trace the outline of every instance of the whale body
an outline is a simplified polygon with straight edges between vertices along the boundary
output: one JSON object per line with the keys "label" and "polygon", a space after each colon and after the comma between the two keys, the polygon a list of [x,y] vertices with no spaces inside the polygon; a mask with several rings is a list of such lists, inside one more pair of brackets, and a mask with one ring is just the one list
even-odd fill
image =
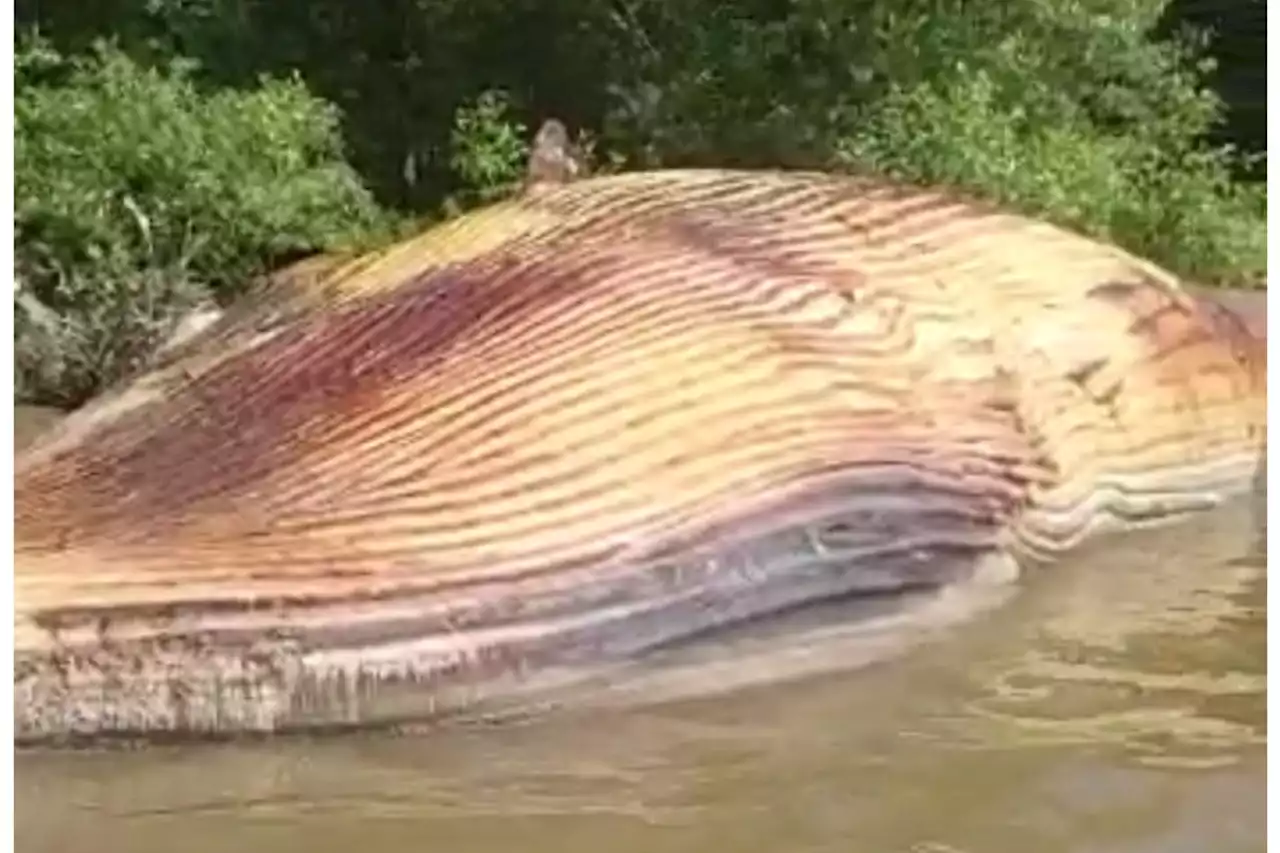
{"label": "whale body", "polygon": [[540,672],[572,672],[806,605],[848,597],[897,595],[962,583],[991,558],[1022,567],[1051,564],[1093,536],[1172,522],[1260,488],[1266,455],[1265,297],[1218,298],[1119,248],[955,194],[862,178],[808,173],[674,170],[585,178],[485,207],[380,253],[319,265],[317,275],[265,290],[69,418],[15,460],[15,722],[20,741],[82,735],[268,732],[415,718],[511,689]]}

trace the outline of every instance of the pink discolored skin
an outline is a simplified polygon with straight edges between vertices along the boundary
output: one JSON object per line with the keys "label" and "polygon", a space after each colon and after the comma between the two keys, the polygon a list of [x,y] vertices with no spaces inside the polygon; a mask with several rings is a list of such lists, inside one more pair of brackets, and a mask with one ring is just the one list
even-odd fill
{"label": "pink discolored skin", "polygon": [[1164,271],[1112,247],[948,194],[817,174],[670,170],[556,184],[463,218],[376,256],[322,265],[318,278],[283,283],[79,413],[18,459],[15,487],[16,720],[23,741],[118,733],[200,735],[412,720],[513,692],[542,673],[565,677],[725,626],[837,597],[897,595],[963,583],[990,557],[1050,562],[1095,533],[1170,521],[1258,488],[1265,457],[1265,301],[1240,313],[1222,306],[1232,297],[1197,298]]}

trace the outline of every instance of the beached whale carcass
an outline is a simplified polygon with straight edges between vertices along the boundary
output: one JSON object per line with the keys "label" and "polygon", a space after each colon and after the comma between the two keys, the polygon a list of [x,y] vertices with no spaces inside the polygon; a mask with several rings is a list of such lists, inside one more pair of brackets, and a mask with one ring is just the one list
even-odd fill
{"label": "beached whale carcass", "polygon": [[664,643],[824,599],[960,584],[983,559],[1053,560],[1094,533],[1174,519],[1257,487],[1265,457],[1265,334],[1259,321],[1188,290],[1167,272],[1108,245],[944,192],[822,174],[690,170],[625,174],[544,186],[432,229],[418,238],[266,293],[165,356],[165,362],[78,412],[15,462],[15,714],[19,738],[119,732],[212,733],[371,722],[424,715],[458,697],[497,695],[533,675],[631,658]]}

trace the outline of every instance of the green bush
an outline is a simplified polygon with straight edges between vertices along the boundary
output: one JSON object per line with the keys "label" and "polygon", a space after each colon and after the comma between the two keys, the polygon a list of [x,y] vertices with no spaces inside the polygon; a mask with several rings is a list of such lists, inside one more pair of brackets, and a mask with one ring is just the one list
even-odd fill
{"label": "green bush", "polygon": [[787,165],[888,173],[915,182],[952,185],[1102,237],[1204,282],[1257,284],[1265,277],[1265,187],[1232,180],[1242,162],[1233,150],[1211,142],[1222,123],[1222,103],[1206,86],[1214,67],[1203,58],[1205,35],[1179,30],[1157,39],[1167,0],[1019,0],[981,4],[956,0],[802,0],[782,6],[751,0],[744,6],[718,6],[694,21],[668,0],[640,0],[626,22],[627,41],[651,47],[634,51],[635,78],[617,86],[618,99],[606,119],[606,140],[645,164]]}
{"label": "green bush", "polygon": [[354,172],[344,163],[335,109],[311,96],[298,80],[265,80],[251,91],[202,92],[191,79],[191,67],[177,62],[163,69],[145,68],[111,47],[100,45],[87,55],[70,60],[35,38],[19,45],[15,97],[15,181],[16,271],[20,286],[16,324],[16,381],[20,399],[73,405],[135,367],[180,315],[199,303],[228,300],[275,261],[371,239],[386,222]]}
{"label": "green bush", "polygon": [[449,212],[496,199],[512,191],[522,177],[529,150],[528,129],[522,122],[512,116],[509,96],[504,90],[488,90],[471,102],[456,109],[451,136],[450,166],[463,182],[463,189],[448,200]]}
{"label": "green bush", "polygon": [[[1200,281],[1248,285],[1262,282],[1266,268],[1266,187],[1232,181],[1237,159],[1231,148],[1205,143],[1221,117],[1220,99],[1201,84],[1212,64],[1198,60],[1194,42],[1150,40],[1148,33],[1163,3],[1131,0],[1101,12],[1075,0],[1046,0],[1002,8],[1001,14],[1015,18],[999,28],[974,16],[962,27],[935,15],[893,19],[884,36],[895,43],[926,46],[912,57],[923,72],[913,79],[905,74],[880,97],[857,112],[857,129],[837,143],[838,162],[923,183],[959,186],[1112,241]],[[930,56],[929,45],[946,44]]]}

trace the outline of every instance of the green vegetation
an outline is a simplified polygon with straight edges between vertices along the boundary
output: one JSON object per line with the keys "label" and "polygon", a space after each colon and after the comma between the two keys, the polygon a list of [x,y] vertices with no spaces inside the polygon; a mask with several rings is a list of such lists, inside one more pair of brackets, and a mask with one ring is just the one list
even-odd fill
{"label": "green vegetation", "polygon": [[1265,121],[1263,41],[1249,24],[1265,10],[1260,0],[1236,0],[1210,8],[1198,0],[1029,0],[981,4],[950,0],[746,0],[732,5],[666,0],[395,0],[362,6],[341,0],[19,0],[16,115],[19,395],[30,400],[74,404],[131,369],[190,306],[233,298],[257,273],[308,252],[368,243],[492,199],[518,179],[532,127],[552,114],[584,134],[580,142],[611,168],[698,165],[806,167],[883,172],[914,181],[953,185],[1107,238],[1204,282],[1256,284],[1265,278]]}
{"label": "green vegetation", "polygon": [[72,405],[111,379],[133,369],[182,312],[234,292],[277,259],[347,244],[371,232],[385,217],[343,158],[335,108],[313,97],[296,81],[265,81],[253,90],[197,91],[184,64],[145,69],[118,51],[99,47],[83,57],[66,59],[41,41],[25,43],[18,54],[15,144],[16,275],[22,294],[16,314],[16,380],[19,396]]}

